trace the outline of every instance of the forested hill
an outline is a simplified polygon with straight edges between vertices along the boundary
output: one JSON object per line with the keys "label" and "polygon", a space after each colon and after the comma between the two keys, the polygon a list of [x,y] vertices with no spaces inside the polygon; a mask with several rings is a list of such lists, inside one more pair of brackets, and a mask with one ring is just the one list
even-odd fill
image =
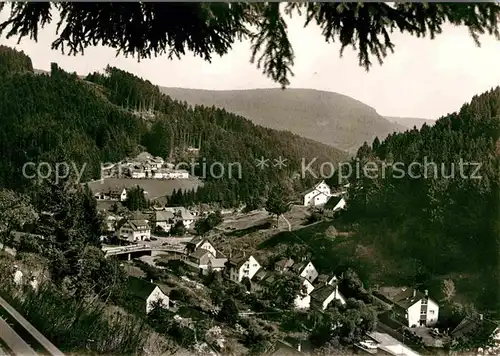
{"label": "forested hill", "polygon": [[350,97],[336,93],[309,89],[271,89],[227,90],[221,91],[160,87],[162,92],[178,100],[186,101],[191,104],[206,105],[210,106],[214,105],[248,118],[257,124],[279,130],[288,130],[299,135],[354,153],[365,141],[370,142],[377,136],[383,138],[395,131],[405,131],[406,127],[389,121],[377,113],[374,108]]}
{"label": "forested hill", "polygon": [[[352,179],[348,214],[344,217],[349,221],[359,223],[360,235],[364,237],[364,242],[384,254],[388,260],[399,261],[406,269],[393,272],[408,278],[406,282],[421,282],[439,276],[468,275],[474,293],[480,294],[481,301],[497,311],[500,304],[499,294],[500,210],[499,172],[500,162],[500,87],[473,98],[457,112],[441,118],[431,127],[424,125],[422,129],[392,135],[382,142],[375,141],[372,146],[363,145],[356,156],[363,162],[375,162],[379,167],[392,162],[394,168],[398,161],[401,169],[407,172],[412,161],[423,164],[420,168],[414,165],[412,176],[400,173],[390,168],[386,170],[385,178],[373,179]],[[425,162],[437,163],[437,175],[429,164],[426,179],[424,167]],[[472,165],[464,166],[462,175],[459,168],[461,160]],[[482,167],[475,172],[478,163]]]}
{"label": "forested hill", "polygon": [[[99,176],[101,162],[113,162],[137,153],[145,147],[150,153],[178,161],[193,158],[186,153],[186,147],[200,148],[199,163],[221,162],[226,168],[229,163],[241,163],[243,176],[230,178],[225,175],[218,180],[207,177],[208,183],[196,199],[203,201],[220,201],[226,204],[234,204],[265,192],[266,187],[279,181],[284,181],[298,189],[310,184],[310,179],[286,179],[300,171],[302,157],[308,160],[318,156],[317,164],[326,161],[335,163],[346,158],[344,153],[332,147],[297,136],[288,132],[277,131],[255,125],[251,121],[214,107],[192,107],[163,95],[157,87],[131,74],[115,68],[107,68],[105,75],[93,73],[83,80],[75,74],[68,74],[52,63],[50,74],[34,74],[30,59],[26,55],[4,46],[0,46],[1,77],[0,82],[0,142],[2,153],[0,160],[0,186],[21,188],[28,182],[22,178],[22,168],[25,162],[73,162],[79,167],[86,163],[84,174],[85,179]],[[280,170],[270,167],[263,169],[256,167],[256,159],[262,156],[269,159],[271,163],[280,156],[287,159],[287,167]]]}

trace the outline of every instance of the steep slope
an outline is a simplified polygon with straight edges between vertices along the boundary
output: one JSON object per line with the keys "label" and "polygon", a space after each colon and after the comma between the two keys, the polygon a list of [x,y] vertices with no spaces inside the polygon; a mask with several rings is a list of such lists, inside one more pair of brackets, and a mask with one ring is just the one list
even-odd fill
{"label": "steep slope", "polygon": [[409,129],[413,129],[413,127],[417,127],[419,129],[425,124],[429,125],[430,126],[434,125],[436,121],[434,120],[420,118],[404,117],[393,117],[385,116],[386,119],[391,122],[405,127]]}
{"label": "steep slope", "polygon": [[304,137],[318,141],[346,151],[353,152],[366,141],[371,143],[377,135],[380,139],[395,131],[403,131],[407,128],[390,122],[381,116],[371,107],[347,96],[336,93],[307,89],[262,89],[218,91],[160,87],[161,91],[175,99],[192,104],[220,107],[245,117],[260,125],[279,130],[287,130]]}
{"label": "steep slope", "polygon": [[[293,179],[289,178],[300,173],[302,159],[311,160],[317,157],[316,166],[326,161],[336,164],[347,157],[345,153],[332,147],[285,132],[258,126],[246,119],[216,108],[191,107],[163,95],[156,86],[129,73],[108,66],[105,74],[94,73],[83,79],[75,74],[68,74],[52,63],[50,74],[35,74],[28,56],[6,47],[0,46],[0,63],[10,63],[0,77],[0,146],[2,153],[0,160],[0,186],[20,189],[29,187],[33,180],[22,175],[25,162],[50,163],[53,174],[56,162],[65,162],[70,166],[83,171],[83,181],[99,177],[101,164],[105,162],[114,162],[135,154],[145,148],[151,153],[177,163],[184,162],[207,182],[191,201],[219,202],[227,206],[233,206],[254,197],[263,196],[270,185],[285,181],[298,190],[311,184],[312,177]],[[286,158],[286,167],[279,169],[273,167],[274,159]],[[256,167],[256,158],[268,158],[266,167]],[[199,148],[199,155],[192,157],[188,148]],[[71,173],[78,173],[72,168]]]}

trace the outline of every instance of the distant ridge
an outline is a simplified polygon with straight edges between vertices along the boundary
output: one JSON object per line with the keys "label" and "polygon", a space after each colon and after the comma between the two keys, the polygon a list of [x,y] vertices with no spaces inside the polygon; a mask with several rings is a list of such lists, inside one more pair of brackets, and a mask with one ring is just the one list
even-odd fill
{"label": "distant ridge", "polygon": [[311,89],[268,89],[226,90],[222,91],[165,87],[160,87],[161,91],[177,100],[185,101],[189,104],[193,105],[216,106],[245,117],[262,126],[280,130],[287,130],[291,132],[332,146],[353,153],[366,141],[370,144],[377,135],[381,140],[394,131],[405,131],[407,127],[390,121],[378,114],[375,109],[359,101],[345,95],[336,93]]}
{"label": "distant ridge", "polygon": [[409,129],[413,129],[414,126],[418,129],[420,129],[425,123],[429,126],[431,126],[435,124],[435,120],[425,119],[421,118],[403,117],[395,117],[385,116],[386,119],[393,123],[398,124],[405,127]]}

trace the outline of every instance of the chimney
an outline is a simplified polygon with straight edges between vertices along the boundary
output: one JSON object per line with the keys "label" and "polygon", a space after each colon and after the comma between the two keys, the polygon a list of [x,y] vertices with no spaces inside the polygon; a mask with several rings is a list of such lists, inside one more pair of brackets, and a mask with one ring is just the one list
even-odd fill
{"label": "chimney", "polygon": [[425,290],[424,293],[427,298],[428,296],[428,290]]}
{"label": "chimney", "polygon": [[301,341],[299,341],[297,347],[298,352],[301,352]]}
{"label": "chimney", "polygon": [[479,314],[479,320],[482,321],[483,321],[483,314]]}
{"label": "chimney", "polygon": [[417,293],[416,289],[413,289],[413,298],[417,297],[416,296],[416,291]]}
{"label": "chimney", "polygon": [[246,252],[247,251],[243,250],[243,257],[246,257]]}

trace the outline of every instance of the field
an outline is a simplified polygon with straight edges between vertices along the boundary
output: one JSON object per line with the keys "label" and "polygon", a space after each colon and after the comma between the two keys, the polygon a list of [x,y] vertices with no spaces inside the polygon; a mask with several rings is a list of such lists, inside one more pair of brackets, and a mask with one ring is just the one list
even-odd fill
{"label": "field", "polygon": [[106,192],[110,189],[118,187],[131,188],[139,185],[147,194],[150,200],[156,200],[163,197],[171,195],[174,190],[180,190],[178,189],[187,190],[196,189],[203,184],[199,179],[195,178],[183,179],[161,180],[153,179],[143,179],[121,178],[104,178],[106,179],[93,181],[87,184],[94,193],[102,192]]}

